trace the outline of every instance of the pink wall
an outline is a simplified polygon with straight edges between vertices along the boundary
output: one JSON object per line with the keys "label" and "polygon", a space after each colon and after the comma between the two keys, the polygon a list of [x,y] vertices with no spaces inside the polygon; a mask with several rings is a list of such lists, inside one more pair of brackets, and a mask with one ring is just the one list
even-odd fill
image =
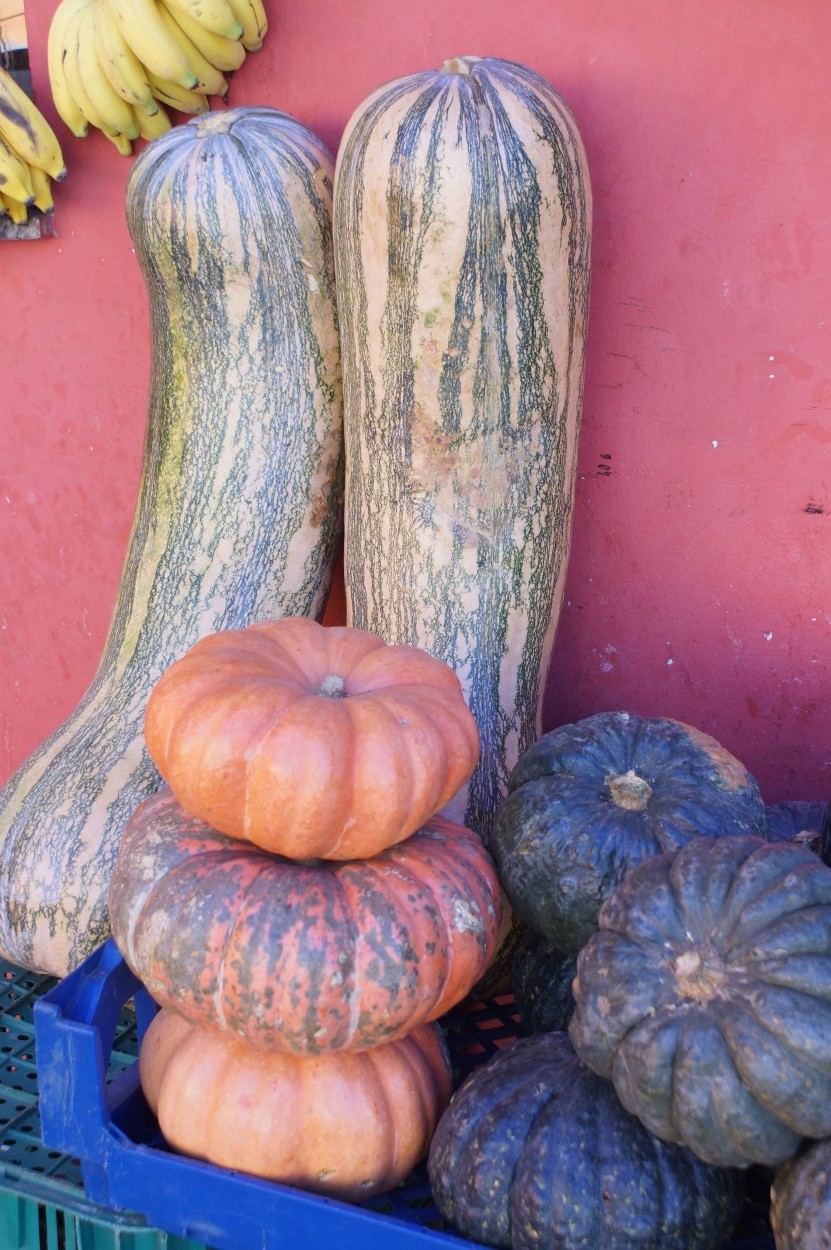
{"label": "pink wall", "polygon": [[[714,734],[757,774],[768,802],[831,795],[831,281],[830,8],[826,0],[735,0],[719,5],[709,0],[521,0],[490,6],[471,0],[270,0],[272,28],[263,51],[251,55],[232,85],[232,104],[270,104],[294,114],[336,148],[347,118],[364,96],[383,82],[465,52],[522,60],[549,78],[573,107],[588,150],[595,200],[592,296],[584,414],[572,559],[546,704],[546,727],[608,708],[676,716]],[[35,91],[62,140],[70,176],[57,190],[56,239],[0,244],[4,324],[0,437],[0,781],[70,712],[94,673],[109,620],[136,499],[149,379],[148,314],[143,286],[124,221],[124,187],[130,164],[99,134],[76,141],[54,117],[45,72],[45,40],[54,0],[26,0]]]}

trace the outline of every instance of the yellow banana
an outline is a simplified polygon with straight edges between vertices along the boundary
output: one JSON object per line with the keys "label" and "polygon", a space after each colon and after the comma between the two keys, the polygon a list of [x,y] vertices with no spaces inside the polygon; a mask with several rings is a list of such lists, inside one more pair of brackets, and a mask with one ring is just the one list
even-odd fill
{"label": "yellow banana", "polygon": [[179,43],[175,40],[162,20],[156,0],[102,0],[107,4],[126,41],[148,72],[183,88],[191,89],[197,80],[188,65]]}
{"label": "yellow banana", "polygon": [[0,135],[0,189],[6,196],[25,204],[33,202],[35,192],[32,183],[30,168],[26,162],[20,158],[10,145]]}
{"label": "yellow banana", "polygon": [[195,115],[204,114],[211,109],[206,95],[197,91],[183,88],[178,85],[160,78],[150,72],[149,77],[155,98],[161,103],[179,112]]}
{"label": "yellow banana", "polygon": [[106,137],[113,143],[121,155],[127,156],[131,156],[133,151],[131,138],[125,134],[117,133],[110,133],[105,130]]}
{"label": "yellow banana", "polygon": [[231,39],[208,30],[181,8],[177,8],[172,0],[160,0],[168,13],[204,58],[223,73],[233,72],[240,68],[246,58],[246,50],[238,39]]}
{"label": "yellow banana", "polygon": [[226,96],[228,89],[228,83],[222,72],[207,60],[179,26],[164,4],[159,4],[159,10],[163,20],[182,48],[191,69],[197,77],[197,83],[194,90],[204,94]]}
{"label": "yellow banana", "polygon": [[248,51],[255,51],[261,48],[268,29],[268,21],[262,0],[227,0],[235,16],[242,28],[241,42]]}
{"label": "yellow banana", "polygon": [[54,201],[49,177],[46,172],[36,166],[31,166],[30,170],[35,197],[33,203],[41,212],[48,212],[54,208]]}
{"label": "yellow banana", "polygon": [[[77,45],[77,69],[83,86],[84,98],[77,101],[90,122],[105,131],[108,135],[123,134],[129,138],[138,137],[139,131],[135,116],[129,104],[115,91],[98,58],[94,29],[96,3],[81,10],[73,26]],[[85,105],[95,110],[93,116]]]}
{"label": "yellow banana", "polygon": [[28,211],[26,205],[15,198],[0,190],[0,202],[2,202],[3,209],[14,223],[19,225],[25,223],[28,219]]}
{"label": "yellow banana", "polygon": [[57,137],[49,124],[31,99],[10,74],[0,67],[0,132],[16,152],[30,165],[39,167],[57,180],[66,176],[66,167]]}
{"label": "yellow banana", "polygon": [[144,66],[127,43],[104,0],[97,0],[94,13],[94,31],[97,56],[103,70],[115,91],[125,102],[151,113],[159,108],[153,96]]}
{"label": "yellow banana", "polygon": [[149,115],[141,110],[136,111],[141,137],[146,140],[151,141],[171,129],[172,124],[165,108],[160,105],[157,112],[153,115]]}
{"label": "yellow banana", "polygon": [[69,20],[64,32],[63,45],[63,67],[69,92],[88,124],[104,130],[106,126],[87,94],[80,68],[79,39],[79,27],[83,13],[90,5],[79,6]]}
{"label": "yellow banana", "polygon": [[48,33],[47,48],[48,71],[53,99],[57,112],[68,128],[77,137],[83,137],[87,134],[89,123],[79,108],[69,89],[64,66],[65,55],[64,48],[65,35],[68,25],[79,9],[89,3],[89,0],[61,0],[53,16]]}
{"label": "yellow banana", "polygon": [[243,32],[241,24],[237,21],[229,0],[170,0],[174,6],[183,10],[207,30],[231,39],[240,39]]}

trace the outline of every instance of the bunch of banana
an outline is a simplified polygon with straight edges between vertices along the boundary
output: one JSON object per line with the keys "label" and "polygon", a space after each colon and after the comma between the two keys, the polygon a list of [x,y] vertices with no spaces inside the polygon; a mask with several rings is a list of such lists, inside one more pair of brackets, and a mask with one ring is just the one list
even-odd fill
{"label": "bunch of banana", "polygon": [[50,81],[56,110],[74,136],[83,137],[92,126],[101,130],[125,156],[131,154],[134,139],[152,139],[171,127],[168,110],[194,115],[209,111],[209,96],[225,96],[228,90],[228,74],[240,68],[248,52],[260,49],[268,27],[262,0],[60,0],[49,29],[47,54]]}
{"label": "bunch of banana", "polygon": [[28,218],[28,206],[33,205],[45,213],[54,207],[50,178],[58,182],[67,175],[59,143],[52,129],[32,100],[9,73],[0,66],[0,215],[8,215],[15,224],[24,224]]}

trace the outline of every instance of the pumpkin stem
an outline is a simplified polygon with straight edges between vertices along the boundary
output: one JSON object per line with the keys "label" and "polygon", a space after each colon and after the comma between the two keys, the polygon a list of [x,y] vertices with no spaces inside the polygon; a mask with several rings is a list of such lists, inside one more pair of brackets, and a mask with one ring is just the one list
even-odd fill
{"label": "pumpkin stem", "polygon": [[611,778],[607,782],[613,802],[618,806],[626,810],[635,811],[643,811],[646,807],[652,794],[652,788],[647,780],[637,774],[634,770],[630,769],[625,773]]}
{"label": "pumpkin stem", "polygon": [[706,1001],[716,996],[727,979],[723,961],[716,950],[708,948],[686,948],[675,959],[673,965],[678,987],[683,997],[695,1001]]}
{"label": "pumpkin stem", "polygon": [[345,697],[345,686],[344,679],[338,674],[331,673],[326,676],[318,689],[317,693],[328,698],[341,698]]}

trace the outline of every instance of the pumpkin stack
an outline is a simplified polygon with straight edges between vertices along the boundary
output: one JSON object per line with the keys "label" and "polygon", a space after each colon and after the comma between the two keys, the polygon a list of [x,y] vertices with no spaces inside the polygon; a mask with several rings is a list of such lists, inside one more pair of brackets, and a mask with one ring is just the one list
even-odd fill
{"label": "pumpkin stack", "polygon": [[216,1163],[351,1200],[370,1197],[397,1184],[424,1155],[451,1091],[450,1063],[437,1019],[468,994],[495,955],[501,894],[494,867],[476,834],[435,814],[469,778],[478,760],[478,733],[453,670],[417,647],[389,645],[366,631],[291,617],[206,636],[165,672],[149,698],[145,719],[146,746],[167,785],[137,808],[122,837],[108,898],[112,933],[126,961],[162,1007],[141,1044],[140,1075],[146,1096],[171,1147]]}

